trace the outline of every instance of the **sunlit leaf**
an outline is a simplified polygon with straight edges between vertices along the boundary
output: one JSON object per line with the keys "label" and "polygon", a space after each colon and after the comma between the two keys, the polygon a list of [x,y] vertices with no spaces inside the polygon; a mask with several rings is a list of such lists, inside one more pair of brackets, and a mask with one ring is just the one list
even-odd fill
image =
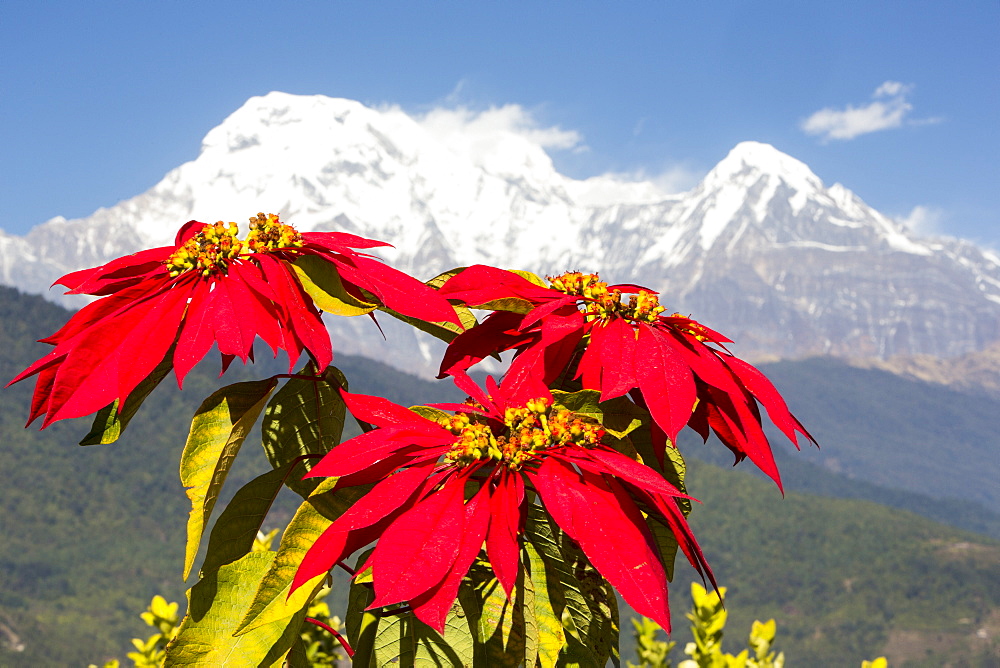
{"label": "sunlit leaf", "polygon": [[562,625],[561,615],[557,613],[549,596],[549,578],[545,564],[535,547],[526,540],[524,546],[526,557],[526,565],[533,588],[534,622],[537,628],[537,659],[541,668],[553,668],[557,663],[559,655],[566,643],[566,635]]}
{"label": "sunlit leaf", "polygon": [[[457,600],[447,618],[444,637],[421,622],[407,609],[401,612],[388,611],[380,617],[374,646],[375,664],[378,668],[388,667],[412,668],[416,666],[439,666],[472,667],[474,663],[474,649],[465,612]],[[448,642],[449,639],[457,641],[454,646]]]}
{"label": "sunlit leaf", "polygon": [[532,668],[536,665],[539,649],[539,628],[535,613],[536,602],[535,587],[526,568],[522,562],[517,584],[518,590],[516,596],[521,609],[521,616],[523,621],[524,635],[524,665],[528,668]]}
{"label": "sunlit leaf", "polygon": [[518,275],[539,287],[548,288],[549,286],[545,280],[533,273],[528,271],[522,270],[511,269],[510,272]]}
{"label": "sunlit leaf", "polygon": [[[261,430],[262,443],[266,456],[274,468],[283,468],[303,455],[312,454],[323,455],[341,442],[346,409],[338,389],[347,387],[347,380],[336,367],[328,367],[321,378],[312,379],[311,364],[307,364],[298,374],[307,377],[291,379],[275,393],[265,410]],[[318,458],[299,462],[286,480],[291,489],[305,498],[313,492],[319,483],[316,479],[301,479],[318,460]]]}
{"label": "sunlit leaf", "polygon": [[602,667],[617,651],[617,600],[611,587],[587,560],[582,552],[546,515],[540,507],[531,504],[525,528],[526,536],[541,558],[545,570],[548,598],[554,614],[558,614],[564,631],[566,644],[559,660],[571,664]]}
{"label": "sunlit leaf", "polygon": [[600,392],[596,390],[582,390],[570,393],[558,390],[552,391],[554,404],[576,413],[590,417],[603,423],[603,409],[600,403]]}
{"label": "sunlit leaf", "polygon": [[317,587],[326,578],[326,573],[319,574],[289,595],[293,579],[307,551],[332,521],[322,514],[307,500],[301,504],[284,532],[273,563],[262,579],[239,627],[239,634],[247,633],[259,627],[293,615],[311,599]]}
{"label": "sunlit leaf", "polygon": [[209,573],[188,591],[188,612],[181,624],[178,636],[167,648],[165,666],[225,666],[229,668],[256,668],[260,666],[281,666],[285,656],[296,640],[305,615],[304,608],[292,615],[238,636],[233,636],[245,609],[254,595],[257,584],[268,570],[275,557],[274,552],[251,552],[235,562],[221,566],[218,570]]}
{"label": "sunlit leaf", "polygon": [[318,256],[310,255],[301,255],[291,265],[299,281],[317,306],[324,311],[341,316],[354,316],[363,315],[375,310],[378,304],[365,301],[347,291],[334,265]]}
{"label": "sunlit leaf", "polygon": [[190,572],[207,522],[235,457],[277,383],[275,379],[237,383],[220,389],[203,402],[193,418],[190,431],[180,462],[180,477],[192,506],[187,526],[187,544],[185,556],[184,579]]}
{"label": "sunlit leaf", "polygon": [[652,422],[648,411],[624,397],[618,397],[608,401],[602,402],[600,406],[603,414],[602,424],[607,432],[611,434],[616,438],[622,439],[631,434],[644,425]]}
{"label": "sunlit leaf", "polygon": [[523,610],[523,590],[515,586],[513,600],[509,600],[498,580],[494,578],[482,585],[478,593],[481,601],[481,611],[479,619],[479,640],[484,644],[486,664],[490,666],[513,667],[519,666],[523,662],[525,644]]}

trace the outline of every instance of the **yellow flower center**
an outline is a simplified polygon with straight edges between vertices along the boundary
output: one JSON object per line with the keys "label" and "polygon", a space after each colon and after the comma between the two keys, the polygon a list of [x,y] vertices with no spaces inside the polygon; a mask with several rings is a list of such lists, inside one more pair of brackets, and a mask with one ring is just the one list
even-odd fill
{"label": "yellow flower center", "polygon": [[677,322],[671,323],[674,328],[695,338],[700,341],[712,341],[707,329],[699,323],[679,313],[676,312],[670,317],[683,319],[683,322]]}
{"label": "yellow flower center", "polygon": [[553,288],[569,295],[579,296],[586,301],[585,313],[589,319],[609,319],[613,317],[620,317],[635,322],[655,322],[665,308],[660,305],[656,293],[640,289],[638,294],[629,295],[628,304],[622,302],[623,296],[619,289],[609,290],[606,282],[600,281],[598,274],[583,274],[579,272],[568,272],[559,276],[547,278]]}
{"label": "yellow flower center", "polygon": [[239,255],[243,247],[243,242],[237,238],[238,228],[235,222],[225,223],[218,221],[213,225],[207,226],[193,236],[172,254],[165,263],[171,277],[175,277],[184,272],[195,269],[204,276],[208,276],[214,272],[223,272],[229,261]]}
{"label": "yellow flower center", "polygon": [[250,219],[250,230],[245,241],[238,239],[238,226],[235,222],[224,223],[220,221],[204,228],[174,252],[165,262],[170,276],[175,277],[189,270],[196,270],[205,277],[215,272],[223,273],[229,261],[237,257],[248,248],[250,253],[263,253],[303,246],[302,237],[292,226],[282,223],[277,215],[259,213],[256,217]]}
{"label": "yellow flower center", "polygon": [[251,252],[257,253],[303,246],[301,235],[292,226],[282,223],[277,215],[271,214],[258,213],[256,217],[250,219],[250,231],[247,236],[246,242]]}
{"label": "yellow flower center", "polygon": [[551,448],[569,446],[592,447],[598,444],[605,434],[600,425],[585,421],[569,410],[551,408],[549,399],[540,398],[529,401],[523,408],[507,408],[504,418],[506,428],[504,434],[495,435],[487,424],[475,421],[477,416],[459,413],[447,418],[442,418],[439,423],[458,437],[454,445],[445,457],[445,462],[461,467],[477,462],[494,460],[514,471],[518,470],[538,452]]}

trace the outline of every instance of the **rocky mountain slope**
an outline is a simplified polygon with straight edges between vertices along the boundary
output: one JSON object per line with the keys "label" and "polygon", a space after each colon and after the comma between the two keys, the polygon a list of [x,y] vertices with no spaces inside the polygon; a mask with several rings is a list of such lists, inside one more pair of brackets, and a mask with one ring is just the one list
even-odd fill
{"label": "rocky mountain slope", "polygon": [[[394,265],[426,279],[448,268],[481,262],[551,274],[571,269],[597,270],[614,282],[639,282],[662,292],[667,307],[690,314],[739,341],[738,352],[753,357],[795,357],[818,353],[886,357],[900,354],[957,355],[980,349],[1000,338],[1000,257],[963,241],[917,238],[836,183],[828,188],[802,163],[763,143],[741,142],[691,192],[667,195],[652,182],[632,182],[610,176],[575,181],[557,172],[541,144],[528,134],[447,123],[433,113],[417,119],[397,109],[376,110],[350,100],[273,93],[253,98],[205,136],[199,157],[171,171],[151,190],[80,220],[48,220],[23,237],[0,234],[0,282],[41,294],[58,275],[146,247],[169,243],[179,225],[190,219],[240,221],[260,211],[278,212],[301,230],[344,230],[394,243],[382,256]],[[390,359],[401,368],[424,371],[434,365],[436,350],[404,329],[387,326],[387,346],[367,319],[332,322],[342,351]]]}

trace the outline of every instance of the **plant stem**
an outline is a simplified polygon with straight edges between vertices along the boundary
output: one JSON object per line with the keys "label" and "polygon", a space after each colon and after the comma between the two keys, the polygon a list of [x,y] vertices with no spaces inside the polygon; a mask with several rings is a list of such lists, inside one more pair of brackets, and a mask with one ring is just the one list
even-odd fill
{"label": "plant stem", "polygon": [[348,642],[338,631],[326,624],[314,618],[306,617],[305,621],[313,624],[327,631],[335,637],[347,653],[349,657],[353,657],[355,653]]}

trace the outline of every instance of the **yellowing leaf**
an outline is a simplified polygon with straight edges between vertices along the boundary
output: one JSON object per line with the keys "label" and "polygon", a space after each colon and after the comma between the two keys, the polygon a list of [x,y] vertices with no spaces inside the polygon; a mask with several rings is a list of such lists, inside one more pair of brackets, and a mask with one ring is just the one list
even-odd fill
{"label": "yellowing leaf", "polygon": [[267,572],[261,580],[245,616],[239,626],[238,634],[244,634],[291,616],[308,603],[318,586],[326,577],[325,573],[298,588],[292,595],[288,595],[293,578],[307,551],[332,522],[317,511],[310,502],[302,503],[285,530],[274,560]]}
{"label": "yellowing leaf", "polygon": [[188,591],[188,612],[181,624],[178,635],[167,647],[164,667],[185,666],[225,666],[229,668],[256,668],[260,666],[281,666],[287,653],[297,639],[305,614],[304,608],[293,615],[256,628],[251,632],[234,637],[234,633],[245,610],[253,596],[257,584],[271,566],[275,556],[274,552],[253,552],[232,563],[221,566],[218,570],[209,573]]}
{"label": "yellowing leaf", "polygon": [[509,269],[510,272],[518,275],[536,285],[545,288],[550,287],[546,281],[534,273],[525,270]]}
{"label": "yellowing leaf", "polygon": [[357,316],[369,313],[377,308],[377,304],[365,301],[349,293],[345,288],[333,264],[313,255],[300,255],[291,265],[304,289],[318,307],[324,311],[341,316]]}
{"label": "yellowing leaf", "polygon": [[549,586],[544,562],[535,547],[529,542],[524,542],[527,558],[527,567],[534,592],[534,608],[533,613],[537,630],[537,653],[538,665],[542,668],[555,668],[559,655],[566,643],[566,635],[562,625],[561,615],[557,613],[549,596]]}
{"label": "yellowing leaf", "polygon": [[[380,668],[413,668],[417,666],[446,666],[458,668],[471,668],[474,664],[474,646],[471,642],[471,630],[465,621],[466,617],[460,603],[456,601],[446,621],[444,637],[416,618],[411,611],[383,614],[378,623],[378,629],[374,641],[374,665]],[[461,642],[449,643],[449,639]]]}
{"label": "yellowing leaf", "polygon": [[238,383],[221,388],[204,401],[195,414],[180,462],[180,478],[193,505],[187,525],[187,544],[183,574],[186,579],[193,565],[205,527],[233,461],[261,411],[267,398],[278,382],[273,379]]}

